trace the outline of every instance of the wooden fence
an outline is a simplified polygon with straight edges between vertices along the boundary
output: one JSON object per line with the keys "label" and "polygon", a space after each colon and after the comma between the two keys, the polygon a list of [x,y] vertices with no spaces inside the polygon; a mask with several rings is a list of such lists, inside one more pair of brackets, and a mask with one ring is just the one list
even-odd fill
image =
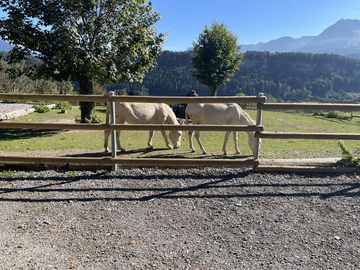
{"label": "wooden fence", "polygon": [[[262,110],[328,110],[351,111],[360,111],[360,104],[301,104],[293,103],[289,104],[279,103],[266,103],[266,97],[262,95],[246,97],[168,97],[142,96],[107,96],[85,95],[26,95],[0,94],[0,100],[11,100],[64,101],[75,102],[73,101],[98,102],[141,102],[156,103],[161,102],[170,104],[187,103],[257,103],[257,114],[256,125],[250,126],[220,125],[148,125],[128,125],[106,124],[56,124],[34,123],[16,123],[0,122],[0,128],[9,128],[54,129],[102,130],[158,130],[211,131],[255,131],[256,141],[254,159],[192,159],[138,158],[134,159],[118,158],[90,158],[60,157],[56,158],[42,157],[26,157],[0,156],[0,161],[17,162],[58,163],[111,164],[142,166],[140,165],[155,166],[208,166],[251,166],[255,169],[262,169],[267,170],[266,165],[260,166],[259,155],[259,146],[258,142],[260,138],[283,139],[327,139],[360,140],[360,133],[347,134],[341,133],[309,133],[265,131],[262,124]],[[282,170],[280,166],[272,168],[274,170]],[[352,171],[345,168],[341,171]]]}
{"label": "wooden fence", "polygon": [[[28,157],[0,156],[0,161],[17,162],[57,163],[106,164],[132,165],[137,166],[145,165],[158,166],[236,166],[255,166],[259,164],[258,159],[177,159],[136,158],[137,159],[116,158],[76,158],[60,157],[56,158],[42,157]],[[97,102],[138,102],[175,104],[180,103],[227,103],[231,102],[238,103],[262,103],[266,101],[265,96],[257,97],[171,97],[139,96],[108,96],[86,95],[28,95],[0,94],[0,100],[65,101],[74,102],[72,101]],[[205,125],[180,125],[140,125],[94,124],[59,124],[37,123],[18,123],[0,122],[0,128],[39,129],[67,129],[90,130],[181,130],[188,131],[192,130],[209,131],[263,131],[263,126],[246,126],[224,125],[213,126]]]}
{"label": "wooden fence", "polygon": [[[297,102],[318,103],[336,104],[359,104],[360,102],[360,100],[344,101],[330,101],[318,99],[314,100],[307,99],[305,100],[297,100]],[[351,115],[350,116],[350,120],[352,120],[354,118],[360,118],[360,116],[356,115],[353,114],[354,111],[350,111]],[[344,110],[347,111],[349,110]]]}

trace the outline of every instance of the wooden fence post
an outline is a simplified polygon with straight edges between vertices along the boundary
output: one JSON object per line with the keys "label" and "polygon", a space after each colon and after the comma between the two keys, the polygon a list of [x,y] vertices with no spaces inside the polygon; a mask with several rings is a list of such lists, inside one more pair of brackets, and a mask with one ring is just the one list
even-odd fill
{"label": "wooden fence post", "polygon": [[[254,160],[255,160],[259,159],[260,143],[260,138],[256,138],[255,140],[254,155]],[[261,125],[262,119],[262,111],[259,107],[257,110],[257,114],[256,125]],[[264,96],[264,94],[259,92],[258,97],[260,97]]]}
{"label": "wooden fence post", "polygon": [[[116,134],[116,130],[111,130],[111,134],[112,150],[112,158],[116,158],[117,157]],[[111,124],[116,124],[115,115],[115,102],[110,102],[110,108]],[[112,166],[112,170],[115,171],[117,170],[117,164],[114,163]],[[114,96],[114,92],[110,92],[111,95]]]}

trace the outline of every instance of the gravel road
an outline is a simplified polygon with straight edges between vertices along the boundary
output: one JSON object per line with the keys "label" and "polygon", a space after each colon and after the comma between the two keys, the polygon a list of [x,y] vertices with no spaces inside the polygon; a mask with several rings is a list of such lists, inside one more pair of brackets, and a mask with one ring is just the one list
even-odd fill
{"label": "gravel road", "polygon": [[0,269],[224,269],[360,269],[360,206],[359,202],[360,190],[359,178],[356,174],[274,173],[255,172],[246,168],[203,168],[183,170],[136,169],[113,172],[100,171],[96,172],[84,171],[62,172],[49,171],[37,172],[11,172],[0,174]]}
{"label": "gravel road", "polygon": [[[53,171],[31,172],[0,172],[0,269],[135,269],[281,269],[360,269],[360,189],[359,176],[355,174],[341,174],[257,172],[247,168],[203,168],[186,170],[134,169],[115,172],[99,171],[87,171],[59,172]],[[24,104],[10,104],[0,103],[0,115],[24,108]]]}
{"label": "gravel road", "polygon": [[34,111],[33,104],[10,103],[4,103],[0,102],[0,121],[8,120],[21,117],[26,115]]}
{"label": "gravel road", "polygon": [[33,104],[29,104],[15,103],[4,103],[0,102],[0,114],[10,113],[11,112],[21,110],[25,110],[33,108]]}

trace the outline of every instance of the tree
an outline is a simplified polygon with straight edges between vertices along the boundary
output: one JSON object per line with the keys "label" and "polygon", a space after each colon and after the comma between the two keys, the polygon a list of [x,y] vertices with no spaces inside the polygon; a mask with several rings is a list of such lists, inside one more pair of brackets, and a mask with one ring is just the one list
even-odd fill
{"label": "tree", "polygon": [[[27,76],[21,73],[26,69],[25,61],[21,61],[20,63],[16,63],[10,64],[2,58],[0,61],[0,92],[4,93],[21,94],[26,93],[30,93],[33,89],[31,80]],[[15,72],[19,75],[15,77],[13,72]],[[7,74],[12,70],[11,74]]]}
{"label": "tree", "polygon": [[239,53],[241,46],[237,44],[238,37],[229,30],[226,27],[223,23],[213,21],[210,28],[206,26],[203,31],[199,34],[197,41],[192,43],[193,47],[192,53],[190,61],[194,68],[192,71],[192,75],[201,83],[210,87],[210,96],[216,96],[218,86],[222,85],[229,81],[231,78],[239,68],[243,55]]}
{"label": "tree", "polygon": [[[79,81],[79,94],[94,94],[94,82],[116,82],[139,81],[143,79],[145,71],[154,67],[156,57],[160,55],[166,34],[157,34],[154,24],[161,19],[160,14],[153,10],[151,2],[147,3],[143,0],[4,0],[0,2],[0,7],[6,12],[8,16],[0,20],[0,37],[15,46],[10,53],[10,62],[17,62],[23,60],[30,55],[34,55],[41,60],[41,65],[35,65],[29,66],[33,78],[50,78],[60,81],[64,80]],[[81,102],[81,123],[93,117],[93,103]]]}

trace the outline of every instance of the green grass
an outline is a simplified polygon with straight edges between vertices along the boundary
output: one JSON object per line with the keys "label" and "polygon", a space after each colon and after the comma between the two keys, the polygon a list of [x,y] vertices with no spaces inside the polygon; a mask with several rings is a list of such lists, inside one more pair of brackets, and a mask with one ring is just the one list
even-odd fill
{"label": "green grass", "polygon": [[[103,146],[103,132],[99,131],[86,131],[64,132],[60,130],[37,130],[15,129],[0,129],[0,151],[13,151],[36,150],[69,149],[73,148],[84,149],[96,149]],[[63,120],[64,119],[70,119],[74,120],[75,118],[80,116],[80,110],[76,108],[72,110],[68,110],[66,114],[60,113],[60,110],[52,110],[46,113],[38,113],[34,112],[27,116],[12,120],[10,122],[28,123],[49,122],[55,123]],[[96,109],[96,114],[105,116],[105,108],[100,107]]]}
{"label": "green grass", "polygon": [[[48,150],[65,149],[98,149],[103,152],[104,135],[102,131],[76,131],[66,132],[54,130],[26,130],[0,129],[0,151]],[[147,156],[156,157],[170,156],[174,157],[215,158],[221,157],[223,140],[225,132],[201,132],[201,140],[208,154],[203,156],[194,137],[194,145],[197,151],[196,153],[191,153],[188,140],[183,135],[181,148],[163,153],[166,149],[164,141],[159,131],[155,132],[153,143],[155,149],[151,151],[147,150],[148,131],[125,131],[121,135],[121,145],[136,157],[146,154]],[[360,129],[360,118],[353,118],[351,121],[321,116],[314,116],[310,113],[296,112],[278,112],[264,111],[262,121],[265,131],[278,131],[336,133],[358,133]],[[260,152],[260,158],[302,158],[325,157],[341,157],[341,151],[338,145],[338,140],[295,140],[263,139]],[[75,108],[63,115],[59,110],[52,110],[47,113],[34,113],[19,119],[11,120],[11,122],[25,122],[34,123],[47,121],[58,122],[65,118],[74,119],[80,116],[80,110]],[[243,158],[253,155],[247,143],[247,134],[239,132],[239,148],[242,155],[234,155],[234,146],[231,134],[227,147],[229,157]],[[359,148],[359,141],[345,141],[347,148],[351,150]],[[105,119],[105,107],[96,107],[96,115]],[[247,111],[252,118],[256,119],[256,110]]]}
{"label": "green grass", "polygon": [[[360,127],[360,118],[353,118],[351,121],[342,119],[326,118],[322,116],[314,116],[310,113],[297,112],[297,113],[263,111],[263,123],[265,131],[281,131],[296,132],[319,133],[359,133]],[[338,140],[307,140],[297,139],[291,140],[269,139],[263,139],[261,147],[261,158],[272,158],[272,156],[287,158],[304,157],[341,157],[341,152],[338,144]],[[350,140],[345,143],[350,150],[359,147],[359,141]]]}

